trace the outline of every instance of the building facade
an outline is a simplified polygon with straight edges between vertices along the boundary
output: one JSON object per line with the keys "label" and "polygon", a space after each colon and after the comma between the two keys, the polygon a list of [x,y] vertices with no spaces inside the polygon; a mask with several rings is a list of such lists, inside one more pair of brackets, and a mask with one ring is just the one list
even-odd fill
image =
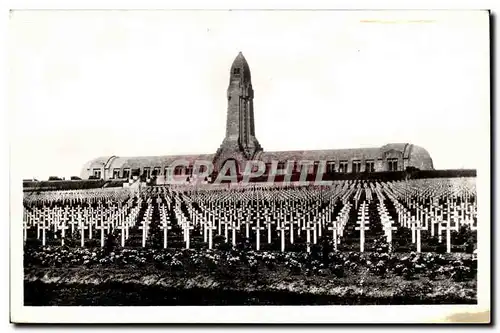
{"label": "building facade", "polygon": [[[393,143],[373,148],[266,152],[261,146],[255,135],[253,99],[254,97],[249,66],[241,51],[231,65],[229,85],[227,91],[228,106],[225,136],[221,145],[214,154],[131,157],[107,156],[94,159],[85,164],[81,173],[82,179],[94,178],[107,180],[114,179],[129,179],[135,176],[142,176],[148,179],[152,178],[161,179],[165,182],[173,176],[188,179],[192,176],[196,161],[209,161],[213,166],[213,176],[222,170],[227,161],[233,161],[236,165],[239,173],[243,171],[248,161],[262,161],[265,165],[267,174],[273,163],[278,164],[278,169],[290,166],[296,172],[305,166],[298,161],[310,161],[311,165],[307,165],[308,173],[314,173],[319,164],[326,165],[326,173],[354,173],[392,171],[402,171],[408,168],[415,168],[421,170],[433,170],[433,163],[429,154],[424,148],[408,143]],[[178,165],[177,161],[184,161],[182,165]]]}

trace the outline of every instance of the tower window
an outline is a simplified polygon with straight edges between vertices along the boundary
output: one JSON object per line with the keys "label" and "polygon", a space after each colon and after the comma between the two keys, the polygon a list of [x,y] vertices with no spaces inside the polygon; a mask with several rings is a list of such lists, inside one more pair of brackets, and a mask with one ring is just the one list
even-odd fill
{"label": "tower window", "polygon": [[101,177],[101,169],[93,169],[93,176],[98,179],[102,178]]}
{"label": "tower window", "polygon": [[317,174],[319,169],[320,162],[319,161],[315,161],[313,165],[313,169],[312,173],[315,174]]}
{"label": "tower window", "polygon": [[348,167],[348,161],[343,160],[345,161],[340,161],[339,164],[339,172],[342,173],[347,173]]}
{"label": "tower window", "polygon": [[361,168],[361,162],[360,160],[356,160],[352,162],[352,173],[356,173],[360,172]]}
{"label": "tower window", "polygon": [[240,73],[240,68],[234,68],[233,70],[233,74],[239,75]]}
{"label": "tower window", "polygon": [[366,160],[365,168],[365,172],[373,172],[375,171],[374,166],[374,160]]}
{"label": "tower window", "polygon": [[184,170],[184,167],[182,166],[176,166],[174,169],[174,175],[182,175]]}
{"label": "tower window", "polygon": [[328,161],[327,164],[327,173],[334,173],[335,171],[335,162],[333,161]]}
{"label": "tower window", "polygon": [[129,168],[125,168],[123,171],[123,178],[127,178],[127,180],[130,176],[130,170]]}
{"label": "tower window", "polygon": [[388,167],[389,171],[397,171],[398,169],[398,159],[396,158],[390,158],[392,159],[388,159]]}

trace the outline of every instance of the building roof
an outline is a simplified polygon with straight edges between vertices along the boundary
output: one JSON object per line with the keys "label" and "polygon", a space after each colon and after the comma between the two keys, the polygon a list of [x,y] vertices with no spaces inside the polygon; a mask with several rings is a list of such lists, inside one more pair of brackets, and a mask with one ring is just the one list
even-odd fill
{"label": "building roof", "polygon": [[409,150],[409,160],[411,165],[420,169],[425,170],[430,170],[434,169],[433,162],[431,157],[429,153],[425,148],[415,145],[410,145]]}
{"label": "building roof", "polygon": [[[274,161],[282,162],[291,161],[340,161],[345,160],[349,162],[353,160],[382,159],[387,152],[395,151],[402,154],[404,159],[408,161],[406,165],[416,167],[424,170],[433,169],[433,163],[429,153],[422,147],[406,143],[396,143],[374,148],[344,149],[316,150],[294,151],[283,151],[259,152],[254,158],[268,164]],[[106,156],[99,157],[88,162],[84,166],[82,170],[82,177],[91,174],[94,168],[104,168],[109,170],[126,168],[133,169],[148,167],[153,168],[158,167],[163,168],[171,165],[176,161],[185,161],[192,165],[196,161],[205,161],[210,164],[215,157],[215,154],[194,154],[192,155],[143,156],[141,157],[128,157]]]}
{"label": "building roof", "polygon": [[178,155],[156,156],[125,157],[110,156],[100,157],[92,160],[86,163],[83,168],[83,173],[94,168],[102,168],[104,165],[106,169],[127,168],[133,169],[145,167],[164,167],[170,165],[175,161],[187,160],[190,164],[197,160],[200,161],[204,160],[205,161],[212,162],[215,154],[199,154],[197,155]]}
{"label": "building roof", "polygon": [[293,160],[297,161],[302,160],[313,160],[317,161],[326,160],[334,160],[371,159],[375,159],[381,156],[381,152],[380,148],[362,148],[358,149],[346,149],[316,150],[294,151],[261,152],[259,159],[267,163],[274,160],[281,161]]}

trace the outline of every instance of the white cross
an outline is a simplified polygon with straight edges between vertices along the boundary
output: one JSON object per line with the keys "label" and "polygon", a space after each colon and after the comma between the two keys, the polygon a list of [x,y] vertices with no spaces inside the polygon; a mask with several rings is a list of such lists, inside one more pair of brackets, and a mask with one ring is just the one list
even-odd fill
{"label": "white cross", "polygon": [[208,237],[209,245],[209,249],[212,249],[212,243],[213,245],[212,238],[212,231],[217,229],[217,228],[211,221],[207,227],[206,227],[208,231]]}
{"label": "white cross", "polygon": [[415,227],[417,223],[417,220],[413,217],[412,216],[411,223],[412,240],[412,243],[416,243],[416,231]]}
{"label": "white cross", "polygon": [[[77,219],[73,219],[69,221],[68,224],[71,225],[71,233],[74,234],[75,226],[79,224],[79,221],[75,220]],[[80,213],[78,213],[78,220],[80,220]]]}
{"label": "white cross", "polygon": [[247,220],[242,222],[245,226],[245,236],[248,240],[249,237],[249,233],[251,223],[252,224],[247,218]]}
{"label": "white cross", "polygon": [[285,231],[289,230],[289,227],[286,226],[284,222],[283,225],[277,228],[281,233],[281,251],[284,252],[285,248]]}
{"label": "white cross", "polygon": [[310,251],[310,231],[314,230],[316,228],[312,226],[311,227],[308,221],[301,229],[306,231],[307,244],[307,250],[308,254]]}
{"label": "white cross", "polygon": [[124,247],[125,245],[125,229],[128,230],[128,226],[124,223],[120,224],[119,224],[117,228],[120,229],[121,233],[121,246]]}
{"label": "white cross", "polygon": [[258,219],[257,221],[257,225],[251,228],[256,231],[256,250],[259,251],[260,249],[260,231],[265,229],[265,227],[261,227]]}
{"label": "white cross", "polygon": [[228,220],[223,219],[219,221],[219,226],[224,225],[224,234],[225,242],[228,242],[228,226],[232,223]]}
{"label": "white cross", "polygon": [[295,223],[290,217],[289,225],[290,231],[290,244],[294,244],[294,231],[293,227]]}
{"label": "white cross", "polygon": [[271,225],[276,223],[269,220],[267,220],[263,223],[266,224],[267,229],[268,233],[268,238],[267,236],[268,244],[272,243],[271,242]]}
{"label": "white cross", "polygon": [[61,232],[61,245],[64,246],[65,238],[65,230],[69,229],[65,222],[62,222],[58,227]]}
{"label": "white cross", "polygon": [[338,245],[337,238],[337,233],[338,229],[336,221],[335,223],[334,221],[330,227],[328,227],[328,230],[332,231],[332,237],[334,246],[334,250],[337,251],[337,243]]}
{"label": "white cross", "polygon": [[455,229],[450,225],[450,221],[449,220],[446,222],[447,226],[442,228],[446,230],[447,248],[447,253],[451,253],[451,230]]}
{"label": "white cross", "polygon": [[101,218],[100,224],[97,224],[95,228],[96,230],[100,230],[101,232],[101,238],[100,236],[101,244],[101,249],[104,245],[104,230],[107,230],[107,226],[104,223],[102,219]]}
{"label": "white cross", "polygon": [[148,223],[146,221],[142,221],[144,222],[141,222],[141,226],[139,226],[139,229],[142,230],[142,246],[143,248],[146,246],[146,242],[148,227]]}
{"label": "white cross", "polygon": [[183,226],[183,228],[186,238],[186,249],[189,249],[190,247],[190,237],[189,230],[195,229],[194,228],[194,227],[190,225],[188,221],[186,221]]}
{"label": "white cross", "polygon": [[49,229],[49,226],[47,226],[45,220],[41,221],[41,223],[38,227],[41,231],[42,229],[42,245],[45,246],[46,242],[46,230]]}
{"label": "white cross", "polygon": [[232,232],[232,243],[233,247],[236,246],[236,230],[240,229],[239,228],[236,224],[235,222],[234,222],[230,224],[229,228]]}
{"label": "white cross", "polygon": [[391,251],[392,251],[392,231],[396,231],[397,229],[397,227],[393,226],[392,225],[390,220],[383,225],[383,230],[385,231],[388,243]]}
{"label": "white cross", "polygon": [[168,230],[172,229],[172,228],[169,224],[168,226],[168,221],[164,221],[166,222],[162,222],[160,229],[163,229],[164,233],[164,248],[167,248],[167,234]]}
{"label": "white cross", "polygon": [[26,221],[24,221],[23,224],[23,238],[25,242],[27,239],[27,232],[29,228],[29,227]]}
{"label": "white cross", "polygon": [[81,247],[84,247],[84,232],[87,228],[88,229],[87,225],[82,221],[79,226],[80,231],[81,235]]}
{"label": "white cross", "polygon": [[313,230],[313,243],[315,244],[317,243],[318,229],[320,221],[314,221],[310,224],[312,224]]}
{"label": "white cross", "polygon": [[365,231],[370,229],[368,228],[370,227],[365,226],[365,222],[363,218],[362,218],[360,222],[361,222],[359,226],[355,227],[355,230],[359,230],[360,232],[360,252],[364,252],[365,235]]}
{"label": "white cross", "polygon": [[417,248],[417,253],[420,253],[421,251],[421,230],[426,230],[426,228],[420,225],[420,221],[417,222],[417,223],[412,226],[416,231],[417,235],[416,234]]}

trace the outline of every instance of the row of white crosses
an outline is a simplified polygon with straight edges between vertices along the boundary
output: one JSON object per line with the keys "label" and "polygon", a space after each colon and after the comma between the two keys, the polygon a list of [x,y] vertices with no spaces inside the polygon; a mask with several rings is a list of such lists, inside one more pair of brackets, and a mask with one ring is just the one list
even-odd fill
{"label": "row of white crosses", "polygon": [[[467,217],[467,204],[461,205],[457,205],[445,186],[440,188],[435,188],[427,193],[427,198],[423,195],[410,196],[404,193],[405,202],[410,209],[415,210],[416,214],[412,216],[410,210],[406,209],[403,205],[399,203],[397,198],[389,196],[393,201],[396,208],[401,226],[411,228],[412,232],[412,242],[416,244],[419,253],[421,246],[420,235],[421,230],[431,230],[431,237],[435,237],[435,226],[437,223],[438,229],[438,240],[442,243],[442,232],[446,230],[447,253],[451,252],[451,230],[458,231],[461,224],[469,224],[475,230],[474,225],[470,222],[474,220]],[[446,199],[446,204],[442,207],[438,205],[438,198]],[[432,201],[430,207],[424,207],[425,199]],[[400,194],[404,189],[401,185],[399,188],[395,187],[396,192]],[[415,192],[415,187],[409,190]]]}
{"label": "row of white crosses", "polygon": [[121,245],[123,248],[125,245],[126,240],[128,240],[129,236],[129,228],[134,227],[138,217],[140,206],[136,206],[132,208],[131,209],[129,215],[125,209],[122,212],[122,217],[121,224],[120,222],[117,227],[120,231]]}
{"label": "row of white crosses", "polygon": [[[284,232],[290,230],[290,243],[293,243],[293,238],[295,231],[299,234],[301,230],[305,230],[310,236],[310,231],[314,231],[314,237],[316,242],[317,232],[321,235],[321,226],[324,221],[305,221],[306,216],[302,214],[298,206],[292,209],[280,202],[273,201],[269,201],[270,210],[267,206],[263,207],[251,208],[243,205],[238,211],[236,208],[236,203],[222,202],[218,207],[214,207],[212,203],[208,204],[209,210],[218,212],[210,215],[215,217],[219,222],[218,226],[219,234],[221,234],[221,226],[224,226],[224,235],[227,242],[228,238],[228,230],[232,231],[232,236],[233,246],[235,243],[235,232],[241,228],[241,224],[244,224],[245,235],[248,239],[250,230],[256,231],[256,248],[260,250],[261,236],[261,232],[267,231],[267,242],[271,243],[271,232],[273,224],[277,221],[276,230],[281,234],[282,246],[282,250],[284,247],[285,239]],[[292,216],[291,212],[296,212],[295,216]],[[297,224],[297,228],[293,229],[295,224]],[[252,221],[254,225],[250,228]],[[262,227],[261,222],[266,225]],[[293,202],[290,207],[295,205]],[[319,213],[316,209],[315,213]],[[213,224],[210,224],[213,229]]]}
{"label": "row of white crosses", "polygon": [[334,247],[334,250],[337,251],[338,249],[338,244],[340,243],[340,239],[343,235],[344,230],[349,220],[349,216],[352,205],[347,201],[342,207],[338,215],[334,221],[330,221],[332,225],[328,227],[328,231],[332,231],[332,235]]}
{"label": "row of white crosses", "polygon": [[[105,194],[93,191],[89,201],[98,204],[98,209],[76,207],[48,209],[41,214],[35,208],[25,213],[23,224],[25,240],[28,229],[34,226],[38,227],[38,238],[41,233],[45,245],[45,231],[49,229],[61,230],[62,242],[70,224],[73,233],[76,225],[80,231],[83,247],[85,230],[88,230],[88,239],[92,238],[92,228],[100,231],[102,247],[105,233],[116,227],[122,231],[122,246],[128,238],[128,228],[135,225],[141,200],[156,195],[165,197],[165,209],[159,201],[161,219],[164,236],[164,247],[167,247],[167,232],[171,227],[167,211],[171,211],[170,202],[175,197],[176,206],[173,210],[182,228],[186,247],[190,246],[190,230],[197,225],[201,226],[200,231],[211,248],[212,231],[217,230],[220,235],[223,227],[226,241],[232,240],[233,246],[236,241],[236,231],[242,231],[248,239],[250,230],[257,234],[256,248],[260,248],[261,232],[267,232],[267,241],[271,242],[271,229],[278,231],[283,252],[286,246],[285,233],[289,231],[291,245],[294,241],[294,236],[306,231],[309,252],[312,232],[313,244],[321,234],[323,227],[328,226],[336,238],[342,233],[349,214],[339,215],[334,222],[330,220],[334,205],[332,199],[344,202],[343,211],[350,199],[360,199],[361,193],[365,190],[367,202],[374,192],[378,197],[380,191],[385,192],[396,208],[399,225],[412,229],[412,240],[419,250],[420,231],[431,227],[431,234],[435,232],[433,226],[437,223],[439,236],[446,229],[448,245],[450,230],[458,230],[459,225],[467,223],[474,227],[476,208],[470,191],[465,194],[459,204],[451,194],[457,195],[445,186],[428,189],[422,186],[422,182],[410,182],[410,186],[396,183],[385,183],[367,186],[354,182],[338,182],[319,196],[317,189],[283,189],[277,192],[264,188],[255,191],[219,191],[193,192],[187,195],[165,188],[158,188],[137,194],[127,194],[129,199],[135,195],[139,197],[138,206],[132,207],[131,201],[122,207],[116,205],[117,201],[109,191]],[[357,231],[364,235],[368,224],[367,205],[365,201],[360,207]],[[451,193],[447,205],[443,208],[438,206],[424,207],[429,199]],[[152,209],[148,208],[141,226],[143,234],[143,246],[146,246]],[[81,192],[76,195],[64,194],[66,200],[70,202],[86,201],[85,193]],[[389,228],[387,209],[378,206],[384,228]],[[258,208],[252,208],[246,203],[258,196]],[[180,210],[180,201],[186,202],[187,214]],[[316,204],[320,199],[331,203],[325,207]],[[202,207],[201,213],[192,207],[195,201]],[[360,248],[364,251],[364,237],[360,237]],[[122,199],[126,196],[122,193],[115,196]],[[31,202],[40,202],[40,199],[30,198]],[[389,231],[385,230],[389,239]],[[448,225],[443,228],[443,222]],[[405,203],[408,209],[401,202]]]}
{"label": "row of white crosses", "polygon": [[[94,224],[96,229],[101,231],[101,246],[103,246],[104,240],[104,233],[115,227],[116,222],[121,220],[123,216],[117,211],[122,211],[120,202],[131,197],[130,191],[117,189],[101,189],[99,190],[84,190],[62,191],[45,192],[35,196],[31,195],[27,196],[24,201],[25,211],[23,224],[24,230],[24,240],[27,240],[27,231],[32,227],[37,227],[37,238],[42,238],[42,244],[46,245],[46,230],[53,229],[54,232],[61,231],[61,244],[64,245],[65,237],[70,224],[72,235],[75,231],[75,225],[81,233],[81,246],[84,246],[85,231],[88,230],[89,239],[92,239]],[[76,203],[96,203],[98,208],[80,206]],[[50,206],[46,206],[46,203],[55,203]],[[57,240],[57,233],[53,236]],[[119,208],[115,207],[117,202]],[[103,206],[104,203],[107,207]]]}
{"label": "row of white crosses", "polygon": [[[176,206],[173,210],[177,220],[182,230],[186,249],[190,249],[190,230],[194,229],[189,220],[180,209],[180,206]],[[166,244],[165,240],[163,244]]]}
{"label": "row of white crosses", "polygon": [[110,232],[124,217],[127,205],[119,209],[115,207],[111,208],[106,208],[102,206],[98,206],[97,208],[76,206],[70,207],[67,206],[63,209],[57,207],[51,208],[52,207],[35,208],[30,212],[25,214],[24,229],[25,227],[24,238],[26,241],[27,231],[32,226],[37,226],[37,238],[42,240],[42,245],[46,245],[46,230],[53,228],[54,231],[61,230],[61,245],[65,245],[66,232],[69,228],[68,223],[71,227],[71,233],[74,233],[76,227],[80,232],[80,236],[81,246],[84,247],[85,235],[85,231],[88,231],[88,238],[92,240],[93,229],[100,231],[100,240],[101,248],[104,244],[105,234]]}
{"label": "row of white crosses", "polygon": [[395,225],[394,227],[394,222],[390,216],[388,211],[385,205],[382,197],[379,197],[379,202],[377,208],[379,215],[386,238],[389,245],[389,251],[392,251],[392,233],[398,229]]}
{"label": "row of white crosses", "polygon": [[151,225],[152,219],[152,213],[153,207],[151,203],[151,199],[149,198],[147,203],[147,207],[142,219],[141,224],[138,228],[142,231],[142,248],[146,247],[146,241],[149,235],[150,223]]}
{"label": "row of white crosses", "polygon": [[[412,216],[410,211],[394,197],[390,191],[387,191],[388,195],[394,206],[398,215],[398,219],[400,227],[405,228],[411,229],[412,240],[412,244],[416,244],[416,250],[419,254],[421,251],[421,231],[428,230],[429,225],[428,224],[429,219],[428,215],[428,211],[422,206],[415,206],[417,216]],[[416,205],[411,199],[406,199],[406,202],[409,206]],[[387,221],[387,219],[381,215],[381,220]],[[452,247],[448,246],[448,252],[451,252],[451,248]],[[434,232],[433,226],[431,224],[431,232]],[[450,241],[451,237],[448,237],[448,243],[451,244]],[[392,241],[392,234],[388,234],[390,235]],[[422,226],[422,220],[424,224]],[[389,227],[392,228],[397,228],[395,227]]]}
{"label": "row of white crosses", "polygon": [[100,202],[108,202],[125,201],[129,198],[136,195],[136,193],[127,189],[119,188],[104,188],[100,189],[73,190],[55,191],[49,191],[38,193],[25,193],[23,201],[26,206],[54,204],[53,203],[69,204],[69,206],[74,206],[78,204],[92,204]]}
{"label": "row of white crosses", "polygon": [[369,230],[369,228],[368,223],[369,225],[368,206],[365,200],[360,206],[358,213],[358,219],[356,223],[359,225],[355,227],[355,230],[358,230],[360,233],[360,252],[364,252],[365,238],[365,231]]}
{"label": "row of white crosses", "polygon": [[160,218],[161,227],[159,228],[163,230],[163,247],[166,248],[168,247],[168,230],[172,230],[172,226],[170,224],[170,218],[167,207],[161,203],[159,204]]}

